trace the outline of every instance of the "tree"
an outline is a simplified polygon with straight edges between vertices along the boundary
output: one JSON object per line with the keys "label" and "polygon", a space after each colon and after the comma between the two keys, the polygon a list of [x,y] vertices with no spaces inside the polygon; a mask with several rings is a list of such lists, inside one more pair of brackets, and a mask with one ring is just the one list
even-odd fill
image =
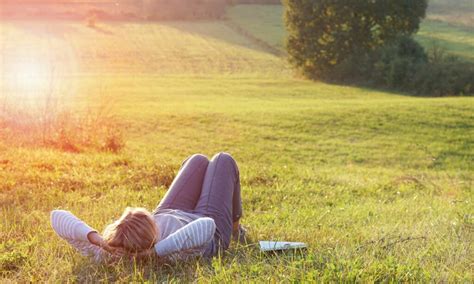
{"label": "tree", "polygon": [[421,19],[424,18],[427,6],[427,0],[354,0],[350,1],[338,0],[283,0],[286,7],[285,14],[285,20],[288,31],[288,36],[286,45],[290,62],[298,68],[308,77],[316,79],[331,79],[335,67],[352,57],[363,56],[403,35],[410,35],[418,30]]}

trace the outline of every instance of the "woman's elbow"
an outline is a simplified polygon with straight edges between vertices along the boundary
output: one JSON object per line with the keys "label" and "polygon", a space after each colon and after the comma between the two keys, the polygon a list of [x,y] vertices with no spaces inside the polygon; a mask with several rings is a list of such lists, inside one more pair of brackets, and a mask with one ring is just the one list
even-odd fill
{"label": "woman's elbow", "polygon": [[67,226],[67,222],[66,217],[69,212],[64,210],[52,210],[50,214],[50,222],[52,227],[57,234],[62,235],[62,233]]}
{"label": "woman's elbow", "polygon": [[51,224],[53,224],[54,225],[58,219],[61,213],[61,210],[52,210],[50,213],[50,220]]}

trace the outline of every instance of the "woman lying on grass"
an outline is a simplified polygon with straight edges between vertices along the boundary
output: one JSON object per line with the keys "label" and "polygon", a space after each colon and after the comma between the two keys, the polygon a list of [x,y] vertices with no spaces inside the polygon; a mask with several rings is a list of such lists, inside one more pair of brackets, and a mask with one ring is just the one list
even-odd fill
{"label": "woman lying on grass", "polygon": [[84,255],[91,256],[98,261],[113,257],[131,256],[140,258],[155,257],[169,259],[176,259],[199,255],[207,257],[215,256],[219,250],[228,249],[231,238],[243,240],[245,231],[239,224],[239,220],[242,214],[239,173],[235,160],[228,153],[218,153],[210,162],[206,156],[195,154],[184,161],[177,175],[165,196],[152,214],[143,208],[127,208],[118,220],[107,226],[102,236],[96,231],[80,220],[71,213],[63,210],[53,210],[51,214],[52,226],[58,235],[67,241]]}

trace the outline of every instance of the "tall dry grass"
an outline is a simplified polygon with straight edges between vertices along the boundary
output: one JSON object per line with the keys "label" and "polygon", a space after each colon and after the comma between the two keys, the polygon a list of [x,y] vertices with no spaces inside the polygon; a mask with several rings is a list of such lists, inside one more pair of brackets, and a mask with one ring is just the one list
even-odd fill
{"label": "tall dry grass", "polygon": [[10,95],[10,99],[5,94],[0,103],[0,141],[7,146],[34,147],[46,147],[68,152],[100,151],[119,152],[125,145],[122,129],[123,127],[116,118],[113,112],[114,98],[100,94],[99,103],[81,108],[66,102],[66,97],[60,97],[52,87],[40,94],[36,94],[33,98]]}

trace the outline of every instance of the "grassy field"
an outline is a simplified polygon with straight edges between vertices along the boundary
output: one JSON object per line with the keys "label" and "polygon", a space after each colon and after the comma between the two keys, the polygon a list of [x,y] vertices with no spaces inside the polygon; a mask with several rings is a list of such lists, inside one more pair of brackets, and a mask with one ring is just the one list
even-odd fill
{"label": "grassy field", "polygon": [[[99,105],[105,96],[113,107],[112,112],[121,125],[126,147],[117,154],[89,150],[79,153],[69,153],[50,148],[12,147],[10,141],[0,140],[0,282],[133,281],[194,281],[199,282],[342,281],[473,282],[474,212],[473,208],[474,106],[472,98],[419,98],[375,90],[324,84],[295,78],[284,60],[268,51],[255,37],[280,49],[283,33],[279,6],[237,6],[228,13],[230,21],[186,23],[182,22],[140,24],[136,23],[99,23],[96,29],[87,28],[84,23],[62,22],[40,23],[0,22],[1,81],[2,98],[19,103],[25,99],[41,102],[49,81],[53,81],[62,102],[73,109]],[[221,150],[234,155],[240,166],[244,208],[244,221],[253,240],[282,240],[308,242],[309,248],[305,254],[264,255],[254,246],[234,246],[220,258],[168,265],[122,263],[116,266],[97,265],[79,255],[55,235],[49,224],[49,211],[55,207],[70,210],[99,230],[119,216],[125,206],[140,206],[153,209],[165,192],[180,164],[188,155],[198,152],[211,156]],[[442,23],[425,22],[420,35],[448,41],[453,52],[472,58],[472,32],[459,33],[456,26],[441,28]],[[30,69],[46,71],[34,84],[25,82],[32,76],[11,76],[11,72]]]}

